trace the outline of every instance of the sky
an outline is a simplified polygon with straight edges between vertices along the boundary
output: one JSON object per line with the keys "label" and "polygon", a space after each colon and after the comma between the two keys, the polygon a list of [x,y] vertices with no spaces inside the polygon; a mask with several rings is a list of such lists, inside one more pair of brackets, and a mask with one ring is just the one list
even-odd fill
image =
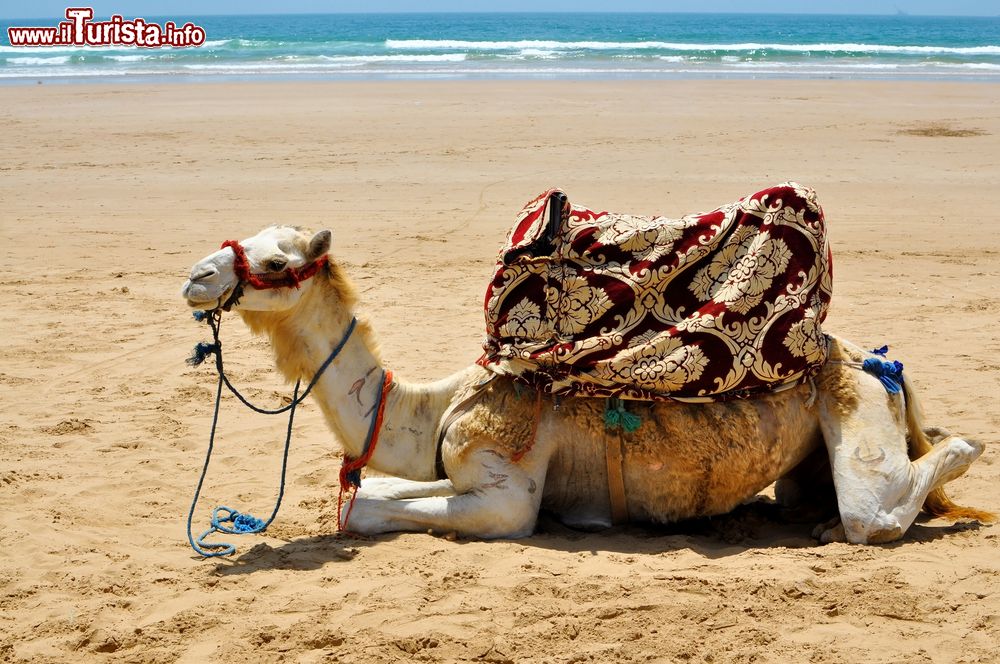
{"label": "sky", "polygon": [[[161,0],[74,0],[69,0],[71,6],[92,6],[98,16],[120,14],[127,18],[146,16],[229,14],[443,11],[662,11],[701,12],[880,14],[894,14],[898,10],[914,15],[1000,16],[1000,3],[995,0],[810,0],[642,0],[510,0],[506,1],[464,0],[349,0],[332,1],[314,0],[286,0],[279,2],[268,2],[264,0],[179,0],[168,2]],[[67,0],[0,0],[0,19],[21,18],[63,18]]]}

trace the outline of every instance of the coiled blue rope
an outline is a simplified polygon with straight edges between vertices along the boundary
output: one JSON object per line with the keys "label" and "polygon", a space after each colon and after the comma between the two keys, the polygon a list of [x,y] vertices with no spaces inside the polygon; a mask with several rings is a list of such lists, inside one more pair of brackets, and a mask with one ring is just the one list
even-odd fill
{"label": "coiled blue rope", "polygon": [[[343,337],[313,376],[306,389],[299,395],[300,380],[296,382],[291,403],[283,407],[275,409],[263,409],[249,402],[231,383],[225,374],[220,339],[221,313],[217,310],[213,312],[195,312],[194,317],[198,322],[207,320],[213,332],[214,344],[199,343],[188,363],[194,366],[200,365],[210,354],[214,354],[216,367],[219,376],[209,441],[204,464],[196,487],[187,520],[187,535],[189,543],[196,553],[207,558],[230,555],[236,552],[232,544],[205,542],[205,538],[217,532],[240,535],[263,532],[273,521],[279,511],[285,489],[287,464],[294,419],[295,409],[309,394],[323,373],[343,349],[355,329],[357,320],[353,317]],[[223,384],[246,406],[258,413],[271,415],[289,412],[282,462],[279,488],[276,503],[268,519],[264,520],[221,505],[213,511],[209,529],[195,539],[192,533],[193,517],[210,463],[218,424]]]}

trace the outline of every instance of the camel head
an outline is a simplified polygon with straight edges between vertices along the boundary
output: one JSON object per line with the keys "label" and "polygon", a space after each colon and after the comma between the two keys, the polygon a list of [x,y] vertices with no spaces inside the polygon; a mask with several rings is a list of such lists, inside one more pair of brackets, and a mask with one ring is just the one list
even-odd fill
{"label": "camel head", "polygon": [[243,311],[281,311],[293,308],[311,285],[311,275],[324,266],[332,235],[329,230],[323,230],[313,235],[291,226],[271,226],[252,237],[239,242],[226,242],[221,249],[195,263],[181,293],[191,307],[208,310],[236,308]]}

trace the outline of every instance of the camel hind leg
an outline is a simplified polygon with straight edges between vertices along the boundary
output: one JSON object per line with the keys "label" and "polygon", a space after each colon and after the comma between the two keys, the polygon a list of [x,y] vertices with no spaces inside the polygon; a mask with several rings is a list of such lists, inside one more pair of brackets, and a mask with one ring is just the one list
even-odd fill
{"label": "camel hind leg", "polygon": [[776,481],[774,489],[776,501],[781,508],[781,516],[783,520],[798,523],[827,521],[837,513],[836,493],[832,478],[829,456],[824,446],[820,445],[787,474]]}
{"label": "camel hind leg", "polygon": [[954,436],[946,436],[932,446],[928,441],[919,458],[910,460],[907,433],[912,426],[912,438],[922,438],[915,403],[904,399],[903,394],[889,395],[877,378],[849,365],[831,364],[825,368],[820,380],[819,410],[821,427],[829,453],[841,523],[820,533],[821,541],[847,541],[853,543],[882,543],[899,539],[914,521],[928,497],[944,483],[962,474],[983,450],[982,446]]}
{"label": "camel hind leg", "polygon": [[[909,433],[909,449],[911,458],[919,458],[932,450],[935,446],[953,435],[949,432],[938,427],[924,427],[922,423],[922,412],[918,401],[910,383],[903,383],[906,405],[907,426]],[[967,466],[952,477],[946,478],[928,494],[923,505],[923,510],[932,516],[953,519],[973,519],[985,522],[995,521],[996,516],[992,513],[955,504],[945,493],[942,485],[961,475]],[[969,444],[982,450],[982,445],[974,441],[968,441]]]}

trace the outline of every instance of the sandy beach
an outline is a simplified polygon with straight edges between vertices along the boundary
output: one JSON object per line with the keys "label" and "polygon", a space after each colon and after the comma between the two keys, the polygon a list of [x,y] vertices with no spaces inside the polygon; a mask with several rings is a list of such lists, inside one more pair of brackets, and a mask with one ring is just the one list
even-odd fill
{"label": "sandy beach", "polygon": [[[479,542],[415,533],[362,538],[335,534],[339,448],[312,403],[298,413],[284,507],[267,535],[233,539],[239,554],[223,561],[201,561],[188,547],[183,526],[207,442],[215,380],[212,367],[190,368],[183,361],[206,335],[178,294],[192,264],[227,239],[248,237],[273,222],[334,230],[333,256],[351,273],[390,367],[408,381],[437,379],[473,363],[480,351],[483,294],[503,235],[526,200],[555,185],[591,208],[672,215],[705,210],[790,178],[815,188],[826,213],[834,251],[834,298],[826,329],[871,348],[887,343],[919,388],[928,421],[987,443],[985,455],[948,491],[959,503],[1000,511],[1000,408],[1000,86],[925,82],[647,80],[630,82],[458,81],[33,85],[0,88],[0,239],[6,277],[0,283],[6,313],[0,322],[0,662],[383,662],[406,661],[559,662],[994,662],[1000,655],[1000,537],[996,526],[921,519],[900,543],[884,546],[818,545],[808,524],[785,523],[765,504],[749,505],[728,516],[663,528],[632,526],[587,535],[543,520],[537,535],[520,541]],[[198,529],[218,503],[266,515],[276,494],[284,420],[249,416],[229,399],[223,407],[220,439],[199,512]],[[292,391],[273,372],[269,348],[231,316],[225,322],[227,365],[252,398],[276,404]]]}

